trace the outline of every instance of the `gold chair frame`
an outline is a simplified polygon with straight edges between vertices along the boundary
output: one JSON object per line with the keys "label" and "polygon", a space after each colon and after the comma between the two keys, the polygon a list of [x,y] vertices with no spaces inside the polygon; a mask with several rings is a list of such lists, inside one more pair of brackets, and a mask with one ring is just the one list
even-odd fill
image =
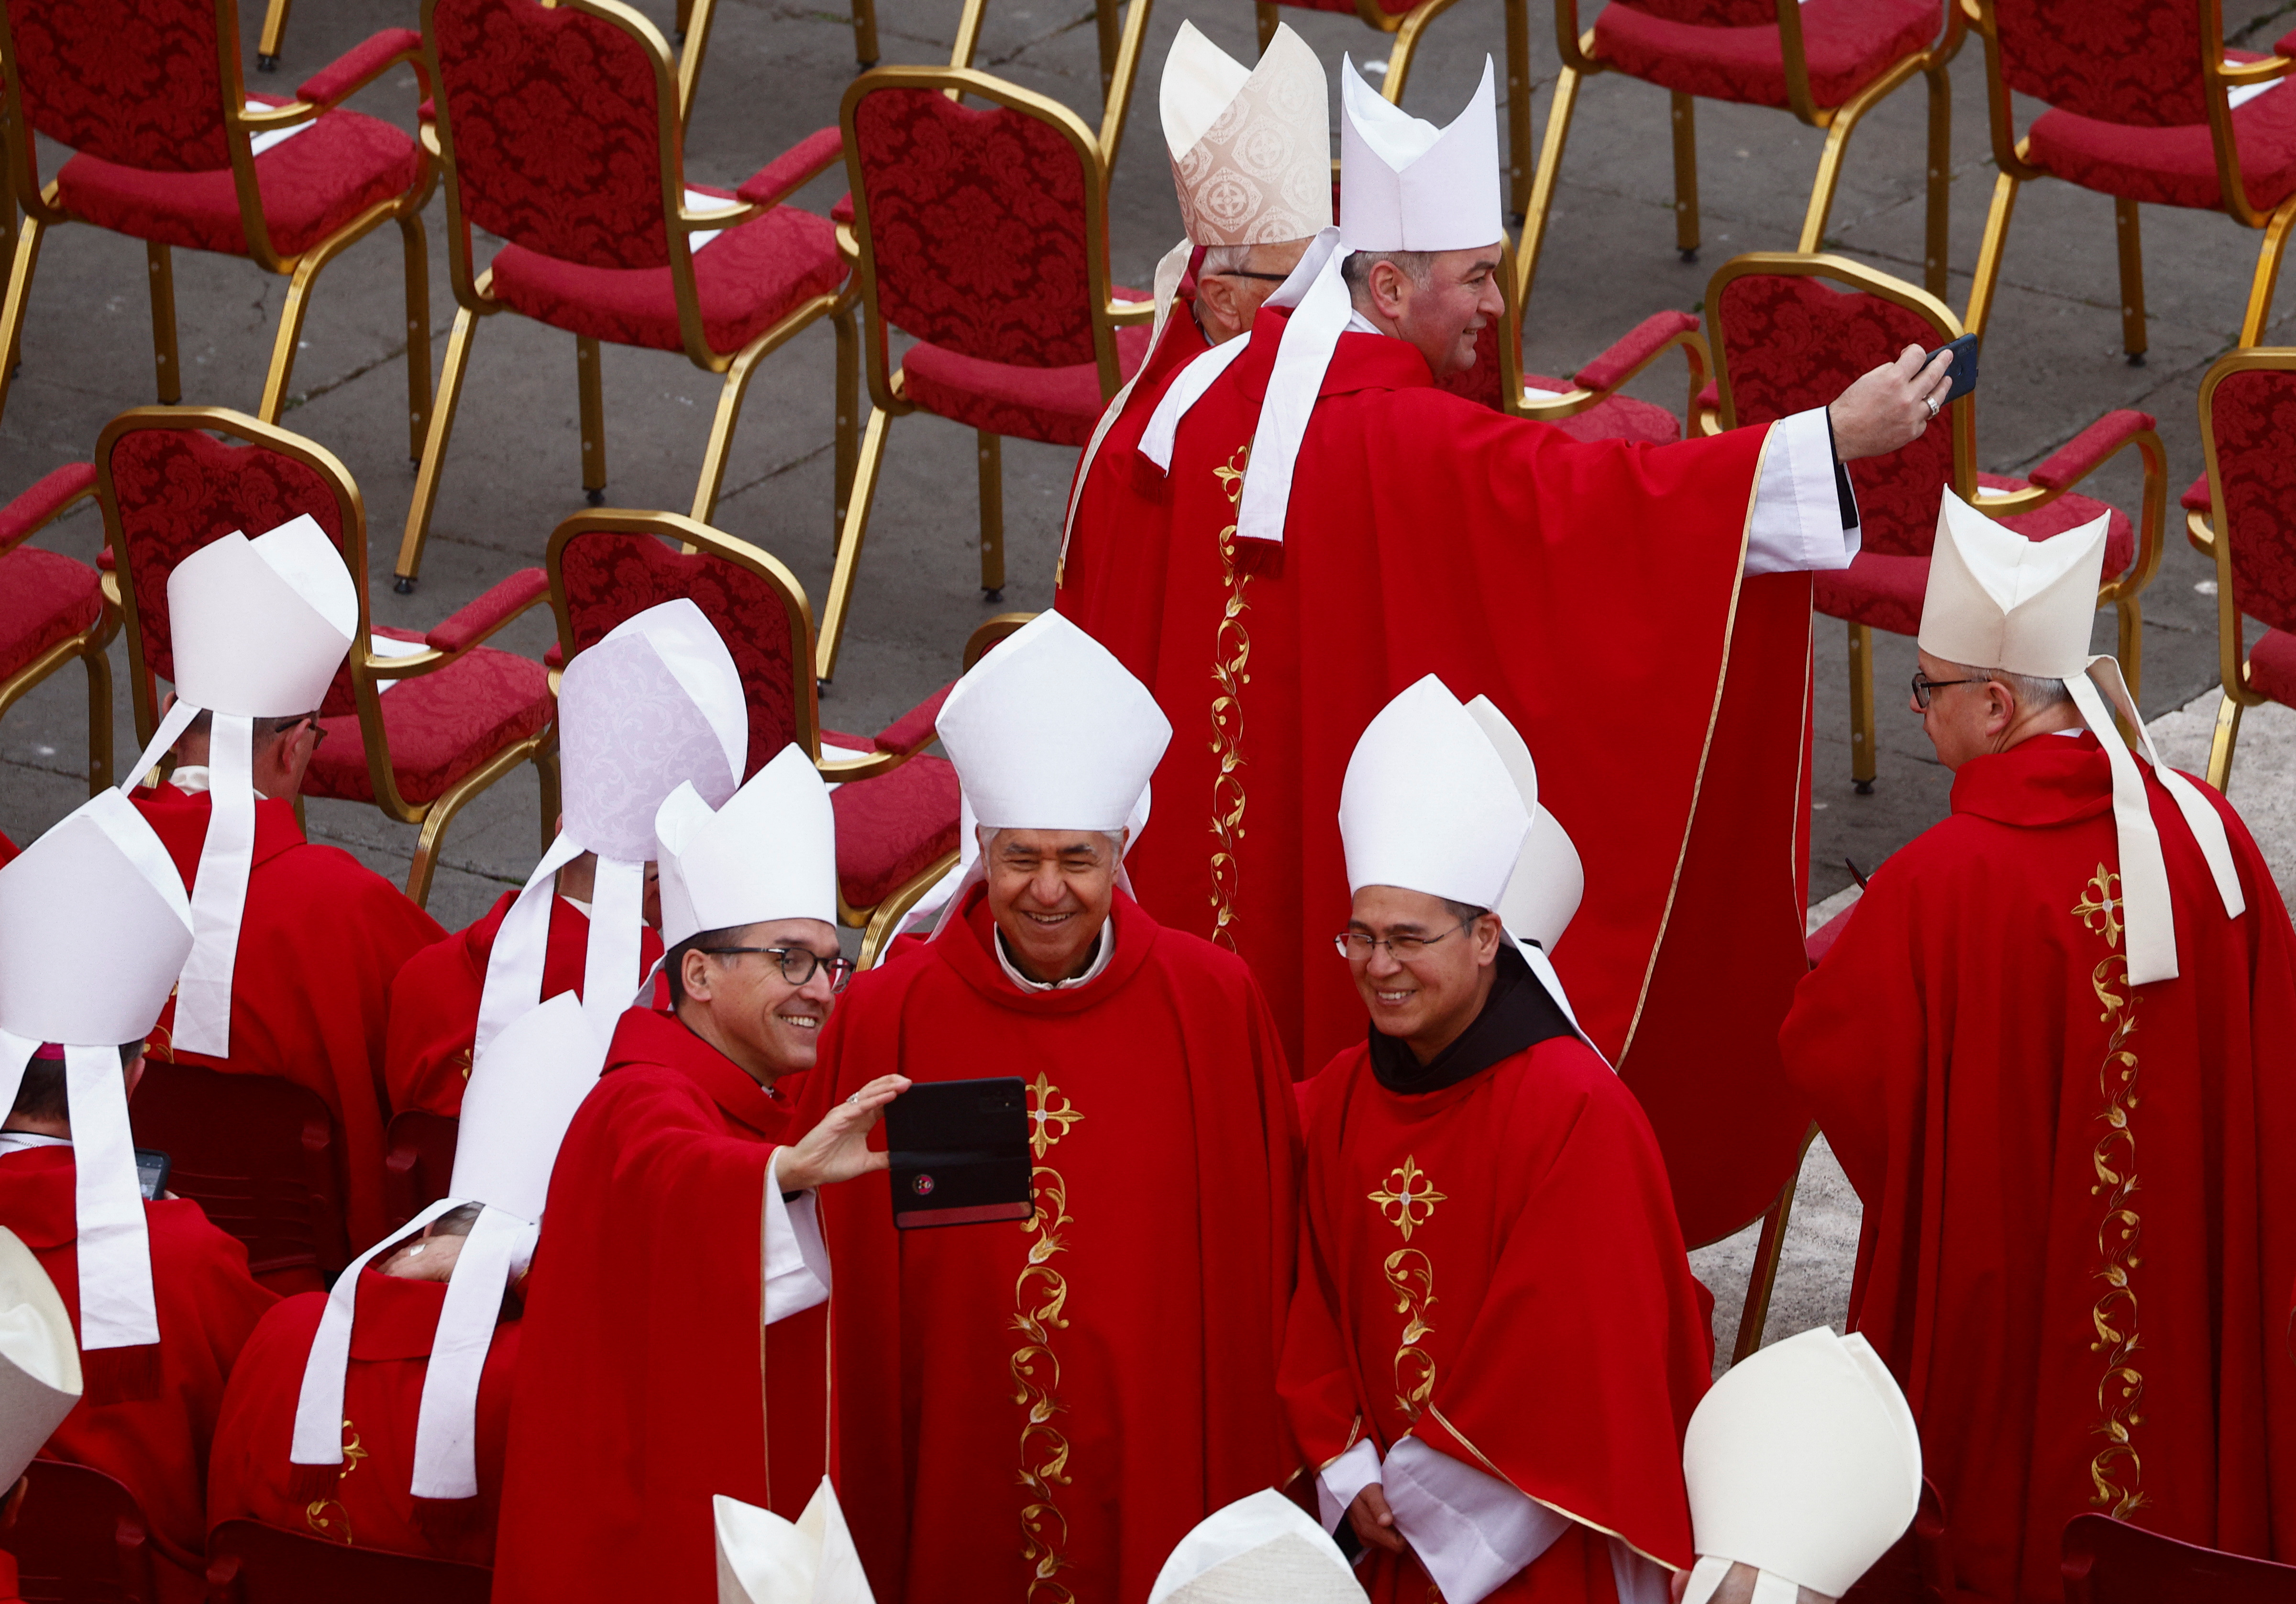
{"label": "gold chair frame", "polygon": [[[618,27],[646,50],[652,63],[660,118],[658,157],[671,274],[684,353],[698,369],[724,378],[690,514],[698,522],[713,516],[747,388],[758,363],[824,316],[833,320],[837,343],[835,460],[839,520],[854,467],[853,420],[857,410],[857,345],[852,311],[857,299],[849,288],[809,297],[735,352],[718,353],[707,341],[693,274],[691,234],[733,227],[757,218],[787,198],[783,194],[765,204],[740,202],[709,211],[689,211],[684,203],[683,141],[701,52],[694,50],[684,69],[673,69],[669,46],[649,20],[618,0],[557,0],[561,7],[581,12]],[[492,270],[473,271],[468,220],[463,210],[448,97],[441,92],[425,136],[435,141],[445,178],[450,281],[457,305],[396,568],[396,590],[412,593],[426,543],[478,319],[505,309],[491,293]],[[591,506],[603,504],[606,476],[603,381],[598,339],[575,337],[581,432],[582,485]],[[432,19],[438,0],[423,0],[426,69],[438,82]],[[706,33],[709,0],[699,0],[696,8]]]}
{"label": "gold chair frame", "polygon": [[[1951,155],[1951,99],[1948,69],[1964,40],[1962,12],[1948,4],[1942,35],[1927,51],[1906,56],[1846,102],[1831,108],[1818,106],[1812,97],[1799,0],[1775,0],[1790,112],[1801,123],[1826,133],[1796,251],[1810,254],[1821,250],[1849,140],[1866,113],[1918,71],[1928,80],[1924,281],[1932,297],[1946,293]],[[1594,53],[1595,33],[1578,29],[1578,0],[1555,0],[1556,41],[1562,62],[1547,119],[1543,147],[1524,214],[1516,290],[1517,300],[1527,301],[1536,275],[1579,86],[1585,76],[1615,70]],[[1694,95],[1670,91],[1677,248],[1685,263],[1694,261],[1701,242],[1696,160]]]}
{"label": "gold chair frame", "polygon": [[[4,717],[21,697],[78,656],[86,674],[88,703],[88,794],[94,796],[111,786],[114,761],[111,670],[106,649],[119,629],[120,613],[107,586],[102,596],[98,620],[87,629],[57,642],[0,684],[0,717]],[[97,494],[93,483],[0,547],[0,555],[12,551],[83,500]]]}
{"label": "gold chair frame", "polygon": [[[2140,430],[2090,468],[2054,489],[2032,485],[2015,492],[1997,492],[1979,487],[1972,394],[1948,404],[1941,415],[1951,433],[1951,489],[1979,510],[1996,518],[2034,512],[2064,494],[2124,450],[2136,448],[2144,462],[2144,485],[2136,555],[2128,570],[2100,585],[2096,605],[2114,606],[2117,619],[2116,655],[2133,699],[2140,694],[2142,664],[2142,593],[2156,574],[2161,557],[2168,488],[2165,449],[2156,430]],[[1738,426],[1718,313],[1723,291],[1739,276],[1782,275],[1824,279],[1876,297],[1927,319],[1942,344],[1965,332],[1950,309],[1935,295],[1847,259],[1828,254],[1751,253],[1734,258],[1715,273],[1705,293],[1720,404],[1718,424],[1723,430]],[[1849,622],[1848,647],[1851,686],[1852,778],[1859,794],[1869,793],[1876,774],[1871,626]]]}
{"label": "gold chair frame", "polygon": [[[296,257],[282,256],[275,248],[262,205],[250,142],[254,136],[309,123],[327,109],[299,100],[280,107],[248,111],[241,68],[238,9],[233,0],[214,0],[227,145],[242,230],[250,259],[266,272],[290,279],[258,412],[263,422],[275,423],[283,408],[312,290],[318,274],[331,262],[387,220],[401,230],[406,311],[406,360],[411,457],[418,456],[431,407],[427,238],[421,214],[437,181],[437,169],[427,149],[420,151],[416,182],[406,193],[377,202]],[[0,77],[4,77],[6,145],[14,202],[23,210],[4,299],[0,304],[0,413],[4,408],[19,352],[30,285],[46,230],[82,219],[62,205],[57,181],[38,182],[32,135],[24,117],[18,58],[5,13],[0,12]],[[159,401],[180,403],[182,391],[170,245],[145,241]],[[426,58],[408,50],[377,62],[344,92],[344,98],[400,63],[413,64],[426,94],[432,84]]]}
{"label": "gold chair frame", "polygon": [[[2237,344],[2255,347],[2262,338],[2292,227],[2296,229],[2296,194],[2269,211],[2257,210],[2247,201],[2227,96],[2234,88],[2277,80],[2296,67],[2296,61],[2277,54],[2258,62],[2234,66],[2225,64],[2221,0],[2191,0],[2199,6],[2204,50],[2202,70],[2223,210],[2243,226],[2263,232]],[[2016,135],[2009,90],[2003,78],[1993,0],[1954,0],[1957,11],[1985,42],[1987,99],[1995,158],[1999,171],[1973,275],[1966,325],[1972,333],[1983,333],[1993,306],[2009,226],[2021,185],[2051,176],[2028,160],[2029,141]],[[2138,202],[2114,197],[2116,239],[2125,352],[2130,366],[2141,366],[2147,346]]]}
{"label": "gold chair frame", "polygon": [[[1795,1164],[1769,1208],[1759,1217],[1762,1229],[1751,1264],[1731,1359],[1733,1366],[1749,1357],[1760,1347],[1782,1260],[1783,1250],[1799,1182],[1800,1172],[1812,1143],[1821,1132],[1815,1122],[1808,1126],[1801,1140]],[[1706,1242],[1692,1245],[1691,1251],[1724,1242],[1747,1228],[1742,1224]]]}
{"label": "gold chair frame", "polygon": [[[877,69],[856,79],[844,94],[840,114],[856,218],[840,240],[849,246],[856,285],[865,313],[864,351],[872,407],[846,504],[817,647],[816,675],[824,683],[832,679],[891,420],[918,409],[905,393],[904,371],[891,366],[887,325],[880,306],[866,189],[854,132],[855,111],[864,96],[883,89],[938,89],[955,100],[969,95],[1037,119],[1062,133],[1079,161],[1084,177],[1087,296],[1103,401],[1111,399],[1122,383],[1116,344],[1116,328],[1152,319],[1153,302],[1113,300],[1108,251],[1107,188],[1148,13],[1148,0],[1134,0],[1119,57],[1117,82],[1097,136],[1073,111],[1050,98],[970,68],[896,67]],[[1002,506],[1001,436],[976,430],[980,537],[980,587],[988,601],[1001,600],[1004,577]]]}
{"label": "gold chair frame", "polygon": [[1512,245],[1502,242],[1501,282],[1510,287],[1498,330],[1502,408],[1512,415],[1551,423],[1590,410],[1616,396],[1626,384],[1674,350],[1681,350],[1688,369],[1688,397],[1685,413],[1686,435],[1696,432],[1699,398],[1712,372],[1712,356],[1704,335],[1694,327],[1670,337],[1629,367],[1613,383],[1597,390],[1574,382],[1571,389],[1563,392],[1534,391],[1525,386],[1521,353],[1522,329],[1522,292],[1515,289],[1516,260]]}
{"label": "gold chair frame", "polygon": [[[2229,545],[2202,512],[2187,512],[2187,541],[2216,567],[2221,695],[2205,777],[2220,793],[2227,786],[2243,715],[2246,710],[2272,699],[2250,688],[2243,617],[2236,595]],[[2250,370],[2296,373],[2296,348],[2251,348],[2233,350],[2219,358],[2203,377],[2198,394],[2199,419],[2212,510],[2226,506],[2211,414],[2216,388],[2227,377]]]}
{"label": "gold chair frame", "polygon": [[437,671],[495,634],[540,601],[509,613],[453,653],[431,647],[404,656],[379,656],[372,649],[364,498],[348,468],[327,448],[268,422],[223,407],[140,407],[122,414],[105,427],[95,448],[98,485],[120,617],[126,621],[132,701],[139,744],[148,744],[158,726],[160,711],[155,675],[145,659],[138,617],[134,572],[127,551],[111,465],[115,442],[126,432],[151,430],[201,430],[259,447],[302,465],[326,481],[336,500],[344,562],[356,583],[358,603],[357,632],[348,662],[374,804],[392,821],[421,827],[405,891],[419,907],[426,902],[446,827],[465,805],[521,763],[532,761],[539,778],[541,850],[554,837],[560,806],[555,719],[532,736],[505,747],[427,803],[409,802],[397,787],[379,698],[389,683]]}
{"label": "gold chair frame", "polygon": [[[1104,169],[1112,172],[1135,82],[1151,0],[1141,0],[1128,25],[1121,14],[1124,0],[1094,0],[1103,104],[1102,142],[1105,156]],[[987,0],[964,0],[948,63],[954,69],[972,68],[987,7]],[[861,63],[865,70],[876,64],[873,56]],[[1262,32],[1263,49],[1271,28]]]}

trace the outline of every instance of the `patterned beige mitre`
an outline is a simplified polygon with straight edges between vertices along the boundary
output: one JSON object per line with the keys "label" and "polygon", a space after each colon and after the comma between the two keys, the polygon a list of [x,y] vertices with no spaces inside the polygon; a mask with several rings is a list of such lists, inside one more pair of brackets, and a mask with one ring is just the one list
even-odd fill
{"label": "patterned beige mitre", "polygon": [[1311,48],[1287,25],[1280,25],[1256,68],[1248,71],[1196,29],[1184,21],[1168,59],[1160,93],[1161,118],[1187,238],[1201,247],[1272,243],[1309,238],[1332,223],[1328,84],[1324,70]]}

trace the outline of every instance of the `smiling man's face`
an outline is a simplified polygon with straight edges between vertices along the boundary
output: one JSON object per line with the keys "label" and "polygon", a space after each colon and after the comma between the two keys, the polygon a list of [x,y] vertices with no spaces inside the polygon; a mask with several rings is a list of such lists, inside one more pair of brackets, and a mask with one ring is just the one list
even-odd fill
{"label": "smiling man's face", "polygon": [[836,999],[829,961],[838,959],[840,950],[834,927],[820,920],[799,918],[757,923],[742,928],[729,945],[743,948],[803,949],[822,961],[802,985],[786,980],[782,961],[771,954],[751,951],[715,954],[700,950],[685,953],[684,980],[686,999],[678,1011],[693,1029],[768,1088],[778,1076],[809,1069],[816,1061],[819,1037]]}
{"label": "smiling man's face", "polygon": [[988,902],[1016,966],[1031,979],[1045,983],[1070,978],[1089,964],[1095,942],[1110,914],[1120,851],[1119,842],[1102,831],[1007,830],[982,832]]}

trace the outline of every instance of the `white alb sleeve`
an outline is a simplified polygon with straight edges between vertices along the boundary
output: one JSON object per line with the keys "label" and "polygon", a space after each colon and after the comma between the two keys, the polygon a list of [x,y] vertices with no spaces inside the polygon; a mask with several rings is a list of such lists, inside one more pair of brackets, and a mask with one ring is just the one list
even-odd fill
{"label": "white alb sleeve", "polygon": [[1336,1533],[1345,1518],[1349,1507],[1364,1487],[1380,1482],[1381,1462],[1376,1448],[1369,1437],[1360,1441],[1331,1462],[1318,1476],[1316,1488],[1321,1522],[1326,1532]]}
{"label": "white alb sleeve", "polygon": [[1791,415],[1772,425],[1751,513],[1743,569],[1747,576],[1805,570],[1839,570],[1848,567],[1861,547],[1861,533],[1852,504],[1847,528],[1844,524],[1844,507],[1836,476],[1836,457],[1826,410],[1821,407]]}
{"label": "white alb sleeve", "polygon": [[1395,1444],[1382,1467],[1382,1482],[1398,1527],[1448,1604],[1477,1604],[1538,1559],[1570,1527],[1571,1519],[1527,1496],[1503,1481],[1406,1435]]}
{"label": "white alb sleeve", "polygon": [[771,1324],[824,1303],[828,1298],[831,1271],[816,1219],[815,1193],[801,1192],[793,1201],[785,1200],[777,1176],[779,1148],[769,1164],[765,1182],[763,1245],[761,1271],[764,1325]]}

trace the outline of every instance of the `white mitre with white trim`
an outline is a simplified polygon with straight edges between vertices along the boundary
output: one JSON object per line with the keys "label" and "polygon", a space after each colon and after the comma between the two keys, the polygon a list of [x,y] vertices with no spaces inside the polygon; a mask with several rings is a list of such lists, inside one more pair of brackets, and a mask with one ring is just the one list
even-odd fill
{"label": "white mitre with white trim", "polygon": [[1367,1597],[1339,1548],[1313,1518],[1277,1491],[1264,1490],[1225,1506],[1195,1526],[1177,1545],[1152,1584],[1147,1604],[1364,1604]]}
{"label": "white mitre with white trim", "polygon": [[2174,977],[2178,974],[2173,909],[2162,849],[2140,771],[2112,720],[2119,712],[2202,851],[2227,917],[2239,917],[2246,905],[2222,818],[2189,778],[2161,763],[2114,658],[2087,652],[2107,540],[2109,515],[2045,539],[2032,540],[1988,517],[1947,489],[1942,498],[1917,644],[1931,656],[1964,666],[2062,681],[2110,761],[2120,859],[2119,877],[2128,978],[2136,985]]}
{"label": "white mitre with white trim", "polygon": [[1480,725],[1435,675],[1430,674],[1396,695],[1367,726],[1353,750],[1343,780],[1339,818],[1351,894],[1367,885],[1390,885],[1488,909],[1500,905],[1531,824],[1514,778]]}
{"label": "white mitre with white trim", "polygon": [[359,632],[358,591],[336,545],[306,514],[252,539],[234,531],[184,557],[169,575],[167,594],[176,700],[119,789],[129,793],[176,744],[197,714],[209,712],[209,819],[191,892],[196,938],[181,977],[171,1037],[176,1049],[218,1057],[228,1057],[231,989],[253,846],[257,796],[252,786],[252,720],[316,712]]}
{"label": "white mitre with white trim", "polygon": [[873,1597],[830,1479],[824,1477],[797,1522],[722,1494],[712,1497],[719,1604],[873,1604]]}
{"label": "white mitre with white trim", "polygon": [[1287,25],[1280,23],[1257,66],[1249,70],[1185,20],[1168,53],[1160,88],[1160,118],[1187,238],[1201,247],[1284,243],[1311,237],[1332,223],[1328,84],[1316,53]]}
{"label": "white mitre with white trim", "polygon": [[1681,1604],[1706,1604],[1735,1562],[1759,1570],[1752,1604],[1792,1604],[1800,1587],[1837,1599],[1898,1541],[1917,1511],[1923,1480],[1922,1452],[1915,1422],[1893,1378],[1861,1336],[1841,1337],[1822,1326],[1770,1345],[1726,1370],[1701,1401],[1685,1433],[1684,1468],[1698,1554]]}
{"label": "white mitre with white trim", "polygon": [[660,804],[654,824],[664,946],[670,949],[702,932],[780,919],[810,918],[834,925],[837,918],[837,876],[834,817],[829,791],[809,755],[793,743],[784,747],[715,812],[690,784],[682,784]]}
{"label": "white mitre with white trim", "polygon": [[1341,72],[1341,243],[1349,251],[1439,251],[1488,247],[1505,238],[1493,65],[1487,55],[1484,73],[1468,104],[1441,129],[1399,109],[1372,88],[1345,56]]}
{"label": "white mitre with white trim", "polygon": [[12,1487],[47,1439],[81,1398],[83,1383],[78,1349],[67,1307],[35,1254],[12,1231],[0,1226],[0,1489]]}

